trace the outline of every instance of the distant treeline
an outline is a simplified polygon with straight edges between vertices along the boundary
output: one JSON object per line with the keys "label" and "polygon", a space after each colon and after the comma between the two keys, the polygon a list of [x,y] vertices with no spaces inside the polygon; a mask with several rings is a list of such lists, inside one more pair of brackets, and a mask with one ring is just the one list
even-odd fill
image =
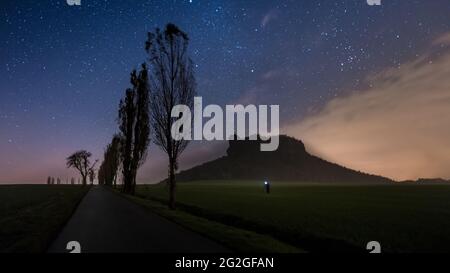
{"label": "distant treeline", "polygon": [[71,185],[82,184],[82,182],[80,178],[79,177],[77,181],[76,179],[72,177],[70,180],[70,182],[67,178],[65,181],[63,181],[59,178],[57,178],[49,176],[47,179],[47,183],[45,184],[50,185],[69,184]]}

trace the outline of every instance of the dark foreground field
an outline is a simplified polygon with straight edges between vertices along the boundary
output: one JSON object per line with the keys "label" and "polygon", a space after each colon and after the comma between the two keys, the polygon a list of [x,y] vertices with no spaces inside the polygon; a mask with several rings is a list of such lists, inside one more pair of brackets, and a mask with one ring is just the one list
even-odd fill
{"label": "dark foreground field", "polygon": [[56,235],[69,218],[79,202],[87,191],[88,187],[61,185],[6,185],[0,187],[0,252],[44,252],[50,242]]}
{"label": "dark foreground field", "polygon": [[[264,194],[261,182],[225,182],[210,181],[179,184],[177,194],[180,209],[196,215],[229,225],[263,233],[308,251],[364,251],[368,241],[380,241],[383,252],[450,252],[450,185],[397,185],[363,186],[339,186],[290,183],[273,183],[271,195]],[[165,185],[155,185],[151,186],[139,186],[138,191],[139,196],[164,202],[167,198],[167,189]]]}

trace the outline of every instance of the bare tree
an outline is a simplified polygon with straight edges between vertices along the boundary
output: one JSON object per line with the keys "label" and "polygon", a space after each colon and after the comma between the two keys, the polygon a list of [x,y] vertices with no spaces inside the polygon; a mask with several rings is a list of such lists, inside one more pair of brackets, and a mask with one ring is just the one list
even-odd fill
{"label": "bare tree", "polygon": [[129,194],[134,194],[135,190],[137,170],[145,160],[147,155],[147,150],[150,140],[149,94],[148,73],[146,64],[143,64],[139,74],[134,70],[131,74],[131,80],[132,88],[127,89],[125,97],[120,103],[119,110],[119,116],[118,120],[119,124],[121,144],[120,145],[120,152],[122,164],[123,184],[124,182],[123,192]]}
{"label": "bare tree", "polygon": [[151,109],[151,123],[153,130],[155,144],[159,146],[168,155],[169,163],[169,177],[168,181],[170,190],[169,207],[175,210],[175,191],[176,187],[175,172],[178,168],[178,158],[187,146],[188,140],[174,140],[171,135],[172,126],[176,119],[171,116],[173,107],[180,104],[192,107],[194,99],[196,84],[193,69],[193,64],[187,53],[187,49],[189,41],[188,35],[173,24],[167,24],[165,30],[156,29],[154,33],[148,33],[148,38],[146,42],[146,50],[149,56],[150,72],[150,83],[151,97],[150,101]]}
{"label": "bare tree", "polygon": [[82,183],[84,187],[87,183],[87,178],[91,170],[93,170],[97,161],[95,161],[92,165],[89,158],[93,155],[91,153],[84,150],[80,150],[82,151],[78,151],[71,155],[66,159],[66,164],[68,168],[74,167],[73,168],[77,169],[82,177]]}

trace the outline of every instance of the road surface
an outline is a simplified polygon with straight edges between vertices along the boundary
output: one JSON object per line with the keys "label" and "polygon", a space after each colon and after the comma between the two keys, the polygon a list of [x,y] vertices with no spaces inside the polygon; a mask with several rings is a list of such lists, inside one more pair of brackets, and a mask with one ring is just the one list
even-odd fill
{"label": "road surface", "polygon": [[80,204],[70,220],[49,248],[48,252],[71,252],[66,249],[68,241],[76,241],[80,244],[82,253],[88,252],[153,253],[212,253],[229,252],[224,247],[198,234],[188,230],[170,221],[155,214],[115,193],[110,190],[100,186],[91,188]]}

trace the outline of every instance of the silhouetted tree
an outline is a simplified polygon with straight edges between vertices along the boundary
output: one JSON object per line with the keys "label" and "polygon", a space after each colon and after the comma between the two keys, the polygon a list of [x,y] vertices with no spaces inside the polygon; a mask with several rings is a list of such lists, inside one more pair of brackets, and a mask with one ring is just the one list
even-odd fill
{"label": "silhouetted tree", "polygon": [[95,171],[92,167],[89,171],[89,176],[90,184],[92,185],[94,183],[95,177]]}
{"label": "silhouetted tree", "polygon": [[[109,171],[110,176],[109,176],[112,180],[112,184],[116,185],[118,171],[121,163],[120,152],[120,147],[122,139],[121,139],[119,135],[115,135],[113,138],[111,143],[108,148],[108,157],[109,167],[110,173]],[[148,133],[146,137],[147,139],[147,143],[146,150],[149,143],[149,133]],[[149,122],[149,118],[147,113],[147,119],[146,123],[148,124]],[[147,110],[148,108],[148,102],[147,104]],[[149,128],[148,127],[148,132],[149,132]]]}
{"label": "silhouetted tree", "polygon": [[123,192],[130,194],[134,194],[135,190],[137,170],[146,159],[148,145],[150,141],[149,137],[150,133],[149,116],[149,89],[147,68],[144,63],[139,74],[134,70],[131,74],[131,80],[132,88],[126,89],[126,94],[124,99],[120,101],[118,122],[119,124],[121,144],[120,145],[120,154],[122,163],[123,183],[124,183]]}
{"label": "silhouetted tree", "polygon": [[105,161],[103,161],[99,168],[98,173],[97,171],[98,184],[101,185],[105,185]]}
{"label": "silhouetted tree", "polygon": [[119,135],[114,135],[114,136],[110,144],[106,147],[104,155],[104,159],[99,169],[98,174],[99,184],[111,186],[116,183],[117,175],[120,164],[120,144],[122,140]]}
{"label": "silhouetted tree", "polygon": [[154,135],[154,143],[161,147],[168,156],[169,162],[169,178],[168,180],[170,192],[169,207],[175,210],[175,191],[176,185],[175,176],[175,172],[178,168],[178,158],[187,146],[188,140],[174,140],[171,135],[172,126],[176,119],[171,117],[171,112],[174,106],[181,104],[192,108],[195,92],[196,84],[193,69],[193,64],[191,60],[188,56],[187,49],[189,41],[187,34],[182,31],[176,26],[172,24],[167,24],[165,30],[156,29],[154,33],[148,33],[148,37],[145,48],[149,56],[151,87],[150,85],[151,95],[150,103],[151,107],[151,122]]}
{"label": "silhouetted tree", "polygon": [[51,183],[51,179],[50,175],[47,179],[47,185],[50,185]]}
{"label": "silhouetted tree", "polygon": [[66,159],[66,164],[68,168],[74,167],[73,168],[77,169],[82,177],[82,182],[83,186],[85,186],[87,182],[87,178],[91,170],[93,170],[97,161],[96,161],[91,165],[90,159],[89,159],[92,155],[91,153],[84,150],[80,150],[82,151],[78,151],[71,155]]}
{"label": "silhouetted tree", "polygon": [[51,184],[54,185],[55,183],[55,179],[53,176],[51,179]]}
{"label": "silhouetted tree", "polygon": [[71,178],[71,185],[74,185],[75,183],[75,179],[73,178]]}

